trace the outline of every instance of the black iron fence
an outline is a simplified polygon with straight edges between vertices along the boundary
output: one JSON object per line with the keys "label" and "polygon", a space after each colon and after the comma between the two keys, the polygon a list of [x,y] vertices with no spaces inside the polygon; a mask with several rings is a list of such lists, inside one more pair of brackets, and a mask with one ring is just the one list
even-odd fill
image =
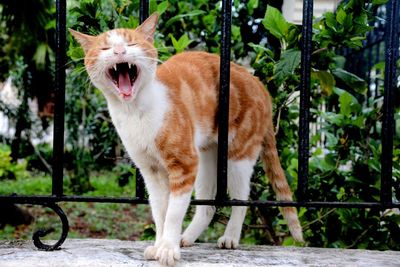
{"label": "black iron fence", "polygon": [[[393,101],[397,81],[396,70],[396,60],[398,59],[399,45],[400,6],[398,0],[390,0],[386,5],[386,22],[379,27],[385,34],[377,37],[369,36],[368,41],[376,44],[381,42],[384,37],[385,53],[384,98],[382,128],[381,185],[381,197],[379,202],[331,202],[309,201],[307,197],[307,186],[309,178],[308,168],[310,151],[309,144],[311,68],[310,62],[312,43],[312,30],[313,0],[303,0],[303,8],[302,47],[301,66],[300,103],[298,180],[297,201],[266,201],[260,200],[250,201],[228,200],[226,191],[227,181],[228,124],[229,102],[230,59],[231,11],[231,0],[222,0],[221,56],[220,75],[219,109],[218,166],[218,188],[216,200],[192,200],[192,205],[243,206],[276,206],[317,207],[368,208],[384,209],[400,207],[400,202],[393,202],[392,195],[393,185],[392,172],[394,124],[394,105]],[[62,202],[90,202],[147,204],[143,182],[141,177],[137,174],[136,191],[136,198],[92,197],[64,195],[63,190],[64,134],[65,80],[66,46],[66,0],[56,0],[57,13],[56,40],[57,47],[56,52],[55,99],[52,194],[45,196],[24,196],[20,195],[0,196],[0,203],[41,205],[49,207],[57,213],[62,223],[62,230],[61,237],[55,245],[45,245],[39,240],[54,229],[41,230],[34,233],[33,238],[35,246],[43,250],[57,250],[65,240],[69,230],[67,217],[57,203]],[[149,0],[140,0],[140,21],[143,22],[149,14]]]}

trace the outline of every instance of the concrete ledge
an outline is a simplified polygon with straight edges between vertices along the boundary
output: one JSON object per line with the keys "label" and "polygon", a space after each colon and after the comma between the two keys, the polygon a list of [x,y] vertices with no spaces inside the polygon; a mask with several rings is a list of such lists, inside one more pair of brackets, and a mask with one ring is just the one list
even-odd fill
{"label": "concrete ledge", "polygon": [[[400,252],[392,251],[378,251],[310,248],[288,247],[254,246],[242,246],[236,250],[221,250],[216,248],[215,244],[197,244],[193,247],[182,249],[182,259],[176,266],[189,267],[211,267],[224,266],[243,267],[266,266],[356,266],[385,266],[400,266]],[[67,239],[61,250],[50,252],[38,251],[33,245],[31,241],[0,241],[0,267],[12,266],[21,267],[35,266],[80,267],[88,266],[92,267],[103,266],[138,266],[147,267],[160,266],[157,262],[144,260],[143,251],[150,242],[136,242],[115,240],[93,239]]]}

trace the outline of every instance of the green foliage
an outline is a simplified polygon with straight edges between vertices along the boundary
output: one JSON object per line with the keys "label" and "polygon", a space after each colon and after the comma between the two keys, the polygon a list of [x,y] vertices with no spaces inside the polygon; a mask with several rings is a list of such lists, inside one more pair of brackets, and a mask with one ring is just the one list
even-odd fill
{"label": "green foliage", "polygon": [[289,49],[282,52],[280,60],[276,63],[274,73],[275,73],[274,77],[274,81],[278,84],[280,84],[288,77],[293,74],[298,67],[300,63],[300,59],[301,53],[299,50],[295,49]]}
{"label": "green foliage", "polygon": [[29,176],[25,175],[24,177],[18,177],[14,180],[5,180],[1,181],[0,194],[3,195],[9,195],[15,193],[22,195],[50,195],[52,186],[51,185],[51,177],[47,176],[33,176],[31,173]]}
{"label": "green foliage", "polygon": [[322,70],[315,70],[311,72],[312,78],[319,81],[322,92],[323,93],[326,95],[331,95],[333,91],[336,81],[334,77],[330,72]]}
{"label": "green foliage", "polygon": [[[363,79],[343,69],[346,59],[335,54],[343,47],[358,48],[362,46],[361,42],[370,29],[369,22],[373,19],[370,14],[371,5],[366,4],[362,1],[347,1],[340,4],[335,13],[327,12],[313,23],[314,32],[313,37],[311,64],[312,68],[311,101],[312,122],[317,129],[310,137],[313,152],[309,161],[309,170],[310,178],[308,192],[309,200],[328,201],[380,201],[380,159],[381,155],[380,124],[382,98],[376,97],[366,98],[367,84]],[[297,177],[297,144],[292,140],[297,140],[297,126],[289,123],[299,117],[291,105],[297,101],[293,97],[299,78],[299,68],[298,55],[292,52],[299,49],[299,42],[289,40],[300,40],[300,34],[289,36],[287,28],[296,26],[281,22],[278,27],[276,23],[284,18],[268,7],[266,14],[269,18],[265,17],[263,21],[265,28],[274,36],[280,40],[280,47],[263,48],[256,45],[251,46],[257,55],[253,62],[253,66],[275,97],[275,103],[279,118],[278,145],[283,166],[294,190]],[[378,249],[399,249],[397,234],[400,228],[393,220],[399,220],[400,214],[382,213],[372,210],[344,209],[323,209],[318,211],[300,210],[300,217],[304,225],[306,239],[310,245],[329,247],[342,247]],[[393,182],[398,183],[400,176],[397,170],[399,166],[394,155],[394,167]],[[400,145],[400,135],[395,135],[395,148]],[[396,121],[400,113],[400,108],[396,107]],[[393,196],[397,200],[399,195],[398,189]],[[292,242],[284,239],[284,245]],[[327,110],[320,110],[323,105]]]}
{"label": "green foliage", "polygon": [[268,6],[264,17],[263,21],[262,21],[265,28],[274,36],[279,39],[286,39],[288,35],[289,29],[291,25],[291,24],[287,22],[279,10],[273,7],[269,6]]}
{"label": "green foliage", "polygon": [[189,44],[193,42],[192,40],[189,40],[189,38],[187,34],[182,35],[177,41],[174,36],[171,34],[170,33],[170,37],[172,41],[173,46],[177,54],[178,53],[183,52],[189,45]]}
{"label": "green foliage", "polygon": [[12,162],[11,153],[11,151],[9,147],[5,145],[0,144],[0,181],[4,180],[5,179],[12,179],[10,180],[19,179],[27,176],[26,167],[26,163],[25,161],[17,162]]}
{"label": "green foliage", "polygon": [[[30,153],[29,149],[32,145],[29,140],[32,133],[40,135],[47,128],[49,119],[48,115],[43,112],[47,104],[51,102],[53,96],[54,50],[55,42],[52,40],[55,32],[55,11],[54,2],[50,0],[30,1],[26,0],[20,1],[15,1],[5,0],[0,5],[0,57],[0,82],[8,78],[12,78],[12,83],[18,90],[18,99],[21,104],[17,107],[10,108],[0,102],[0,111],[5,112],[9,117],[13,125],[15,125],[15,133],[12,140],[4,140],[8,143],[11,143],[11,157],[15,160],[19,158],[23,158]],[[28,104],[30,99],[37,99],[38,107],[38,111],[41,120],[33,120]]]}
{"label": "green foliage", "polygon": [[315,32],[313,39],[317,42],[321,43],[321,46],[326,48],[345,46],[351,48],[358,48],[362,47],[362,40],[364,40],[367,32],[373,28],[368,23],[371,18],[370,13],[372,6],[364,4],[364,1],[352,0],[351,1],[343,2],[338,6],[336,12],[326,12],[318,22],[313,25]]}

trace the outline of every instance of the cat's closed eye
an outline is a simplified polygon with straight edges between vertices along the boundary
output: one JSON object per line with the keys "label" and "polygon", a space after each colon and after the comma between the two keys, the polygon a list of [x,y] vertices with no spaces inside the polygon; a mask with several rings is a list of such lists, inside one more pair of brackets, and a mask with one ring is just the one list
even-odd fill
{"label": "cat's closed eye", "polygon": [[136,46],[138,44],[136,43],[128,43],[127,46]]}
{"label": "cat's closed eye", "polygon": [[108,50],[112,48],[109,46],[105,46],[100,48],[102,50]]}

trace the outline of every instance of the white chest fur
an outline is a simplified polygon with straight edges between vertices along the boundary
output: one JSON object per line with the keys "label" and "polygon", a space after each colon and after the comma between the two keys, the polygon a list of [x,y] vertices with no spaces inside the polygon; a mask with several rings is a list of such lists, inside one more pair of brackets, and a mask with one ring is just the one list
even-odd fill
{"label": "white chest fur", "polygon": [[163,125],[164,118],[169,108],[169,103],[166,91],[166,87],[158,81],[154,81],[141,89],[134,101],[130,103],[124,103],[118,100],[108,99],[108,106],[112,120],[123,143],[126,150],[133,161],[140,167],[144,167],[143,164],[150,164],[155,160],[160,161],[159,153],[155,145],[155,141],[159,132]]}

